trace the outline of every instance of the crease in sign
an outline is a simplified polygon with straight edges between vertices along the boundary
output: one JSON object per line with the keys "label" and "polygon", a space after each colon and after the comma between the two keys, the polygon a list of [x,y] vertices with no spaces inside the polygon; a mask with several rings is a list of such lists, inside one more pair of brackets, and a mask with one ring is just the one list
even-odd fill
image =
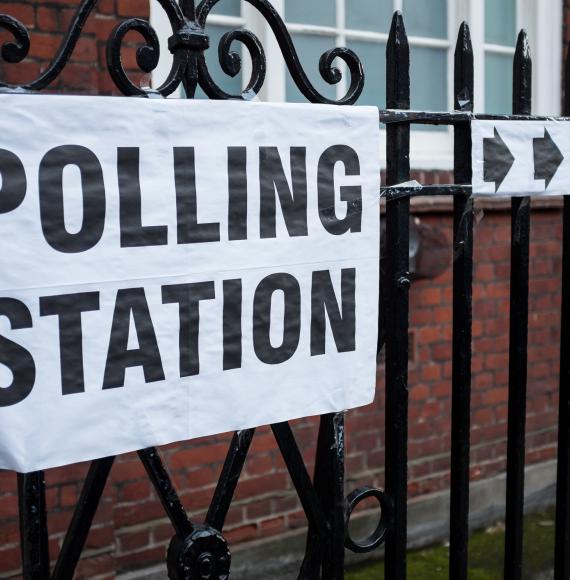
{"label": "crease in sign", "polygon": [[[149,282],[160,280],[165,282],[183,279],[190,279],[218,274],[225,276],[230,276],[237,273],[245,271],[250,271],[252,272],[272,269],[272,265],[261,265],[249,268],[243,267],[239,269],[215,270],[202,270],[176,274],[162,275],[143,277],[94,280],[87,281],[75,284],[44,285],[3,288],[1,292],[17,292],[39,290],[46,291],[51,290],[55,291],[71,287],[83,288],[87,290],[96,286],[107,285],[118,286],[125,283],[131,284],[144,285]],[[312,265],[316,266],[330,264],[331,260],[310,260],[306,261],[284,261],[280,262],[282,269]],[[359,260],[377,260],[378,258],[372,249],[370,255],[366,254],[359,256]],[[351,263],[352,258],[334,258],[334,264]]]}
{"label": "crease in sign", "polygon": [[472,135],[473,195],[522,196],[565,195],[570,194],[570,123],[551,119],[544,121],[506,121],[476,120],[471,123]]}
{"label": "crease in sign", "polygon": [[[231,269],[223,270],[216,268],[194,269],[183,272],[145,276],[130,277],[100,278],[69,283],[1,287],[1,292],[10,292],[26,290],[57,290],[69,287],[81,287],[87,289],[95,285],[127,283],[132,284],[139,283],[143,284],[155,280],[173,280],[185,278],[194,278],[211,275],[213,273],[219,273],[225,275],[229,275],[245,271],[257,271],[271,268],[272,264],[268,262],[255,266],[238,266]],[[387,194],[384,190],[377,198],[370,198],[364,201],[360,199],[347,202],[345,218],[361,215],[365,211],[379,209],[379,200]],[[283,268],[287,268],[312,264],[327,264],[331,260],[279,260]],[[336,205],[318,211],[324,222],[331,221],[337,217],[338,208]],[[422,185],[415,181],[396,186],[392,188],[408,187],[415,190],[422,189]],[[360,255],[360,259],[378,259],[375,250],[369,247],[368,252]],[[334,260],[338,263],[350,262],[352,258],[338,257]],[[232,243],[245,244],[247,239]],[[188,257],[191,257],[191,252],[188,252]],[[269,245],[272,240],[268,240]]]}

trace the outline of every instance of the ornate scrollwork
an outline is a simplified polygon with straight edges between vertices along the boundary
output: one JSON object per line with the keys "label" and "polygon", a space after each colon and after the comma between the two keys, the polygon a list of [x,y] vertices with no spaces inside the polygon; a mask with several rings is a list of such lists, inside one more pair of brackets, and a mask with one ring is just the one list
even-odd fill
{"label": "ornate scrollwork", "polygon": [[[204,53],[209,47],[206,25],[209,14],[221,0],[203,0],[197,8],[193,0],[157,0],[168,16],[173,33],[169,40],[169,49],[173,56],[173,63],[166,81],[155,90],[139,87],[130,80],[121,59],[121,50],[124,37],[131,30],[141,35],[145,44],[137,50],[137,64],[144,73],[151,73],[158,64],[160,56],[158,37],[148,21],[133,17],[121,23],[112,31],[107,44],[107,59],[108,69],[115,84],[123,94],[131,96],[144,96],[151,92],[169,96],[182,82],[187,96],[192,98],[199,84],[208,97],[215,99],[234,99],[249,100],[259,93],[264,83],[266,74],[266,58],[261,42],[251,31],[240,29],[226,33],[220,41],[218,48],[219,63],[225,74],[234,77],[242,70],[240,54],[232,50],[232,45],[237,41],[245,46],[252,60],[251,77],[245,89],[238,95],[229,94],[216,84],[209,72]],[[322,54],[319,64],[320,75],[328,84],[335,85],[342,80],[342,72],[332,64],[337,59],[343,60],[347,66],[350,79],[348,91],[343,97],[337,100],[327,98],[316,89],[306,74],[285,24],[269,0],[245,0],[261,13],[275,35],[292,78],[301,92],[310,102],[336,104],[353,104],[361,94],[364,83],[364,74],[360,60],[354,52],[346,48],[334,48]],[[57,78],[69,60],[86,21],[98,0],[83,0],[57,53],[47,69],[37,79],[22,85],[10,85],[0,81],[0,87],[9,90],[40,91]],[[26,27],[10,15],[0,15],[0,26],[12,34],[15,41],[3,43],[1,53],[2,59],[9,63],[20,63],[29,53],[30,36]]]}
{"label": "ornate scrollwork", "polygon": [[201,87],[210,99],[239,99],[248,100],[257,95],[264,83],[266,72],[266,61],[263,48],[258,38],[251,32],[243,29],[229,32],[223,35],[220,41],[218,49],[219,60],[223,71],[231,77],[235,77],[241,70],[241,57],[239,53],[231,50],[231,46],[234,41],[239,41],[247,48],[252,60],[252,75],[246,89],[239,95],[232,95],[225,92],[214,82],[209,73],[204,55],[200,55],[198,60],[199,82]]}
{"label": "ornate scrollwork", "polygon": [[[308,101],[316,103],[341,104],[354,104],[362,92],[364,84],[364,74],[361,62],[354,52],[346,48],[335,48],[324,53],[321,57],[319,65],[320,74],[328,84],[337,84],[342,78],[342,72],[337,68],[332,66],[334,59],[339,58],[347,64],[351,79],[349,89],[345,96],[338,100],[329,99],[320,93],[310,81],[302,66],[298,55],[286,26],[279,14],[268,0],[245,0],[259,11],[272,30],[278,43],[289,71],[298,88]],[[203,0],[197,10],[199,26],[205,27],[207,18],[211,11],[221,0]],[[209,91],[212,87],[200,78],[200,85],[207,94],[213,98],[229,98],[217,96],[213,93],[226,94],[220,89]],[[254,62],[252,67],[254,76],[256,73],[256,63],[250,47],[246,44]],[[230,98],[250,98],[250,94],[247,90],[240,96],[233,96]],[[220,62],[224,71],[223,55],[220,47]],[[254,79],[253,76],[250,85]]]}
{"label": "ornate scrollwork", "polygon": [[123,94],[132,95],[139,94],[143,96],[146,92],[132,83],[126,74],[122,65],[121,58],[121,45],[124,38],[129,31],[137,31],[144,39],[147,44],[137,49],[137,64],[145,73],[149,73],[156,68],[160,55],[160,51],[159,40],[154,30],[146,20],[137,18],[133,18],[128,20],[124,21],[114,28],[107,44],[107,57],[108,69],[111,76],[116,85]]}

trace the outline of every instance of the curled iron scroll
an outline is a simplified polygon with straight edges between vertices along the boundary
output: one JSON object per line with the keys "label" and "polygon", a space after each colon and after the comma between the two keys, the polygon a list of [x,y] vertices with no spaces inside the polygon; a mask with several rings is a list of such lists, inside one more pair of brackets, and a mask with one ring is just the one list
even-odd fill
{"label": "curled iron scroll", "polygon": [[[300,91],[310,102],[329,104],[354,104],[360,95],[364,86],[364,74],[361,62],[356,54],[350,49],[337,47],[325,52],[321,57],[319,64],[320,74],[328,84],[337,84],[342,78],[342,74],[339,69],[333,66],[333,62],[337,57],[345,62],[350,74],[350,85],[346,94],[339,100],[329,99],[317,91],[304,71],[290,34],[280,15],[271,3],[267,0],[245,0],[259,11],[272,30],[278,43],[288,69],[295,83]],[[213,83],[201,56],[200,72],[204,75],[200,77],[200,83],[204,91],[213,98],[248,98],[248,88],[241,96],[235,95],[229,96]],[[207,19],[211,11],[221,0],[203,0],[197,9],[197,19],[200,26],[205,28]],[[252,51],[254,44],[246,45],[252,57],[252,77],[248,86],[256,86],[256,82],[265,72],[265,64],[262,70],[258,68],[259,55]],[[220,63],[226,72],[225,65],[229,59],[229,44],[222,38],[220,46]],[[250,39],[255,36],[249,32]],[[260,42],[255,38],[257,44],[261,46]],[[243,38],[235,38],[243,42]]]}
{"label": "curled iron scroll", "polygon": [[156,68],[160,55],[159,39],[154,30],[146,20],[136,18],[124,21],[114,28],[109,39],[106,52],[109,72],[115,84],[124,94],[133,95],[139,94],[144,95],[145,91],[132,83],[125,72],[121,60],[121,44],[127,33],[131,31],[137,31],[144,39],[146,44],[137,49],[137,64],[143,72],[149,73]]}
{"label": "curled iron scroll", "polygon": [[24,25],[14,18],[8,15],[0,14],[0,27],[10,32],[14,37],[15,42],[5,42],[2,47],[1,53],[4,60],[10,63],[17,63],[23,60],[28,54],[30,46],[30,41],[28,31]]}
{"label": "curled iron scroll", "polygon": [[224,34],[219,42],[218,52],[220,64],[224,73],[232,77],[237,76],[241,70],[242,64],[241,56],[236,52],[231,50],[231,46],[234,41],[239,41],[248,49],[252,62],[252,74],[246,89],[239,95],[232,95],[227,93],[216,84],[209,73],[204,54],[200,55],[198,60],[199,82],[201,87],[209,98],[226,100],[235,99],[248,100],[257,95],[263,85],[266,74],[266,60],[263,48],[258,38],[251,32],[243,29],[239,29]]}

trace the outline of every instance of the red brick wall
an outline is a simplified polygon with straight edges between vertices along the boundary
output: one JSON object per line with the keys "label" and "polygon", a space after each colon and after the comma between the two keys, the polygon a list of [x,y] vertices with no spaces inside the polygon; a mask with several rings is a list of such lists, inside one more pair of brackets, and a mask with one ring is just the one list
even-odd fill
{"label": "red brick wall", "polygon": [[[106,69],[105,45],[110,33],[119,21],[127,17],[137,17],[148,18],[150,4],[145,0],[99,0],[96,5],[84,28],[69,62],[57,80],[49,87],[49,91],[79,94],[118,94]],[[0,12],[10,15],[20,20],[30,30],[31,42],[28,56],[22,63],[10,64],[0,60],[0,78],[5,82],[18,85],[27,83],[37,78],[48,66],[60,46],[78,7],[78,0],[49,0],[40,2],[36,0],[24,1],[15,0],[8,2],[0,1]],[[140,38],[134,33],[130,33],[125,40],[123,59],[133,81],[138,83],[142,75],[136,67],[134,45]],[[11,35],[0,29],[0,42],[13,41]]]}
{"label": "red brick wall", "polygon": [[[509,212],[486,210],[476,226],[473,340],[472,480],[481,479],[504,471],[506,446],[508,337],[509,253]],[[410,495],[424,494],[449,487],[451,343],[451,269],[435,279],[414,282],[411,292],[412,357],[410,363]],[[533,212],[530,310],[527,460],[530,464],[555,457],[559,323],[561,231],[559,209],[549,209]],[[112,579],[117,572],[162,562],[173,531],[136,456],[132,454],[118,457],[86,546],[77,578]],[[278,533],[304,525],[305,518],[269,429],[258,430],[228,518],[225,536],[233,543]],[[147,9],[144,0],[100,0],[66,71],[51,89],[77,93],[110,93],[114,92],[105,66],[104,43],[118,16],[144,16]],[[161,451],[191,518],[201,520],[207,508],[230,440],[226,435],[165,447]],[[0,78],[19,83],[31,80],[48,65],[72,16],[76,1],[50,0],[46,2],[0,2],[0,11],[20,18],[32,31],[32,46],[29,58],[20,65],[0,64]],[[373,405],[349,413],[347,420],[347,489],[362,484],[383,485],[384,447],[384,367],[379,365],[377,398]],[[88,466],[83,464],[46,472],[51,558],[56,557]],[[0,471],[0,577],[10,577],[20,566],[18,542],[16,475]],[[309,468],[313,468],[317,421],[310,418],[295,423],[295,432]],[[451,241],[451,216],[448,210],[416,214],[423,224],[438,228]],[[565,17],[565,39],[570,41],[570,20]],[[449,175],[435,175],[431,182],[448,181]],[[124,54],[127,62],[134,65],[132,48]],[[570,0],[566,0],[566,14],[570,14]]]}
{"label": "red brick wall", "polygon": [[[508,323],[510,213],[486,210],[475,230],[474,318],[473,327],[472,481],[505,471],[507,416]],[[449,485],[451,342],[451,269],[435,279],[414,282],[411,293],[411,325],[413,349],[410,364],[410,472],[409,493],[413,496],[445,489]],[[534,463],[555,457],[559,323],[561,218],[558,209],[533,212],[531,257],[527,463]],[[111,579],[115,570],[126,570],[160,562],[173,532],[137,457],[131,454],[118,458],[89,539],[79,578],[89,578],[106,571]],[[304,525],[305,519],[270,431],[263,427],[257,433],[228,518],[226,535],[231,542],[254,539]],[[206,510],[229,443],[229,435],[164,447],[161,452],[191,517],[200,521]],[[347,488],[362,484],[383,485],[384,447],[384,368],[379,365],[376,403],[347,414]],[[47,471],[51,556],[56,556],[86,472],[86,464]],[[4,472],[0,474],[0,575],[19,566],[15,474]],[[312,470],[316,436],[316,420],[311,418],[295,422],[295,432],[308,464]],[[451,216],[447,212],[417,214],[422,223],[438,229],[451,240]]]}

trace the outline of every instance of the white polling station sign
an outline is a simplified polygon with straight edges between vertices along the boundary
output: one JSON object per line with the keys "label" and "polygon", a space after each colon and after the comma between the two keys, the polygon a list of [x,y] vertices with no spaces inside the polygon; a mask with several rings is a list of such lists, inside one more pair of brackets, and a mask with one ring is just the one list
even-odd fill
{"label": "white polling station sign", "polygon": [[504,121],[476,120],[471,123],[472,134],[473,194],[498,196],[503,195],[566,195],[570,193],[570,123],[563,121]]}
{"label": "white polling station sign", "polygon": [[376,108],[89,97],[0,95],[0,176],[0,240],[0,467],[25,472],[111,455],[176,441],[356,407],[372,402],[375,387],[379,278],[379,128]]}

